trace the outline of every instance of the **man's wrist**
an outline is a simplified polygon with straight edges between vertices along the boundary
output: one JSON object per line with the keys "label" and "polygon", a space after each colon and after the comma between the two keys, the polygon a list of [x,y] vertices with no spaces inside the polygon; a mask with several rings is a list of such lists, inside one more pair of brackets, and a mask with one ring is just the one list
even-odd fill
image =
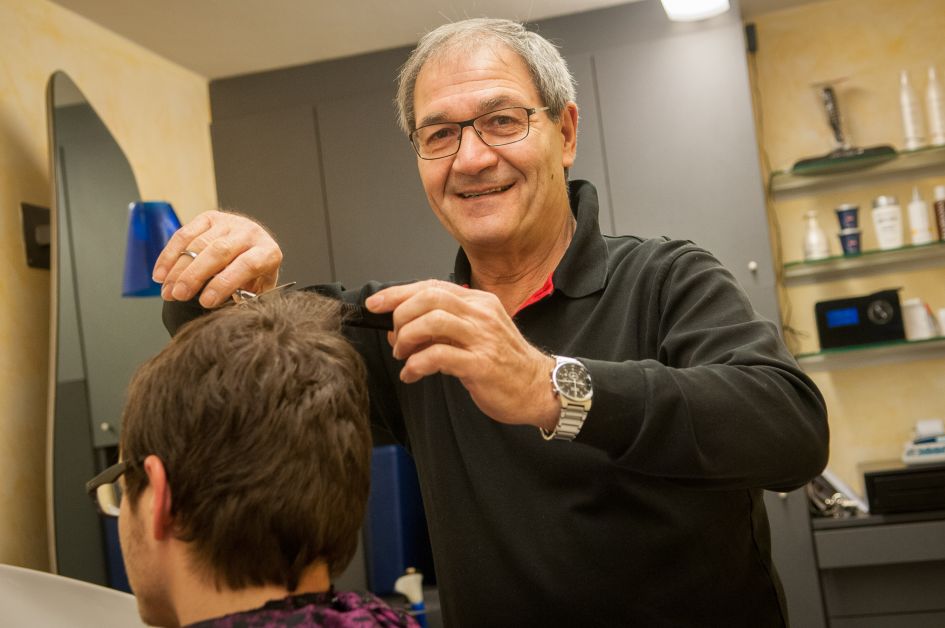
{"label": "man's wrist", "polygon": [[547,432],[552,432],[556,429],[561,413],[561,406],[550,380],[550,376],[555,366],[556,362],[554,357],[543,354],[542,365],[539,370],[539,384],[541,393],[538,397],[541,409],[538,420],[534,425]]}
{"label": "man's wrist", "polygon": [[548,415],[545,419],[537,424],[538,427],[544,431],[549,433],[554,432],[560,419],[561,409],[560,403],[554,400],[552,395],[552,400],[554,401],[554,405],[552,409],[552,413]]}

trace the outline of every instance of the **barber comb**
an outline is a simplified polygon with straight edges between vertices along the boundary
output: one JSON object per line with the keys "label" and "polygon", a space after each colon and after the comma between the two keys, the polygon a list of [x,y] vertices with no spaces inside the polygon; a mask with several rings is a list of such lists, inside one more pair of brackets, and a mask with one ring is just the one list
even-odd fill
{"label": "barber comb", "polygon": [[375,329],[385,331],[393,331],[393,313],[384,313],[378,314],[372,312],[362,305],[345,301],[341,298],[341,294],[331,286],[311,286],[304,289],[341,302],[342,318],[342,325],[350,327],[357,327]]}

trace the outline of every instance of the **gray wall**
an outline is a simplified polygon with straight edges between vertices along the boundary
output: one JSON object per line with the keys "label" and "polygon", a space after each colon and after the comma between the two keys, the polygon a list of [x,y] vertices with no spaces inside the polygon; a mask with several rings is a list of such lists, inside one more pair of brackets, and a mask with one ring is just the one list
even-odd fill
{"label": "gray wall", "polygon": [[[593,180],[602,198],[601,225],[606,232],[690,239],[714,252],[746,288],[757,309],[772,320],[778,320],[762,183],[754,134],[742,28],[735,10],[705,23],[669,23],[658,0],[647,1],[539,22],[534,28],[560,45],[578,80],[578,102],[581,114],[578,157],[571,176]],[[220,203],[258,217],[273,229],[287,254],[284,279],[305,282],[339,280],[353,286],[368,279],[404,279],[446,275],[451,269],[455,246],[428,210],[409,144],[396,127],[393,105],[395,75],[410,49],[400,49],[211,82],[214,154]],[[747,270],[750,261],[758,263],[757,273]]]}
{"label": "gray wall", "polygon": [[393,78],[407,51],[397,50],[211,83],[212,139],[220,204],[257,217],[273,231],[286,253],[281,280],[308,283],[338,280],[353,286],[370,279],[387,280],[445,276],[451,269],[456,246],[429,210],[416,170],[414,153],[405,137],[396,129],[391,102],[394,94]]}

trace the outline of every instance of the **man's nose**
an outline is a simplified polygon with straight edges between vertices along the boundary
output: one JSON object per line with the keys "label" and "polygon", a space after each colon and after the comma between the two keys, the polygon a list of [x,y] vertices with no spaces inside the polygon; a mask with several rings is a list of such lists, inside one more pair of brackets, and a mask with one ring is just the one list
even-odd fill
{"label": "man's nose", "polygon": [[466,174],[475,174],[497,163],[497,154],[494,148],[486,144],[473,127],[464,127],[459,150],[453,159],[453,169]]}

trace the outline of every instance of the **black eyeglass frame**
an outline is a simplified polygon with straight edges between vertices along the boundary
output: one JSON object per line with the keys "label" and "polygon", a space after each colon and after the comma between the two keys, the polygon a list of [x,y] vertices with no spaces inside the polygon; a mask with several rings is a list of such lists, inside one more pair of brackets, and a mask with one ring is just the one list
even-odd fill
{"label": "black eyeglass frame", "polygon": [[[118,516],[117,512],[108,511],[104,509],[98,497],[98,489],[103,486],[110,484],[114,484],[128,469],[137,464],[135,461],[127,460],[123,460],[109,467],[97,475],[86,483],[86,490],[100,515],[114,518]],[[119,502],[116,506],[120,506]]]}
{"label": "black eyeglass frame", "polygon": [[[418,127],[409,134],[408,139],[419,158],[426,160],[435,160],[453,156],[459,152],[465,128],[471,126],[481,141],[486,145],[492,147],[504,146],[522,141],[527,138],[530,133],[531,117],[537,113],[549,110],[548,106],[533,108],[518,106],[506,107],[481,114],[469,120],[453,122],[449,121],[432,123]],[[476,121],[486,116],[512,109],[521,109],[527,112],[526,122],[527,126],[525,134],[520,138],[507,142],[491,144],[485,140],[480,132],[475,126]],[[458,141],[454,152],[436,157],[424,157],[421,153],[414,138],[421,129],[441,125],[459,125]]]}

